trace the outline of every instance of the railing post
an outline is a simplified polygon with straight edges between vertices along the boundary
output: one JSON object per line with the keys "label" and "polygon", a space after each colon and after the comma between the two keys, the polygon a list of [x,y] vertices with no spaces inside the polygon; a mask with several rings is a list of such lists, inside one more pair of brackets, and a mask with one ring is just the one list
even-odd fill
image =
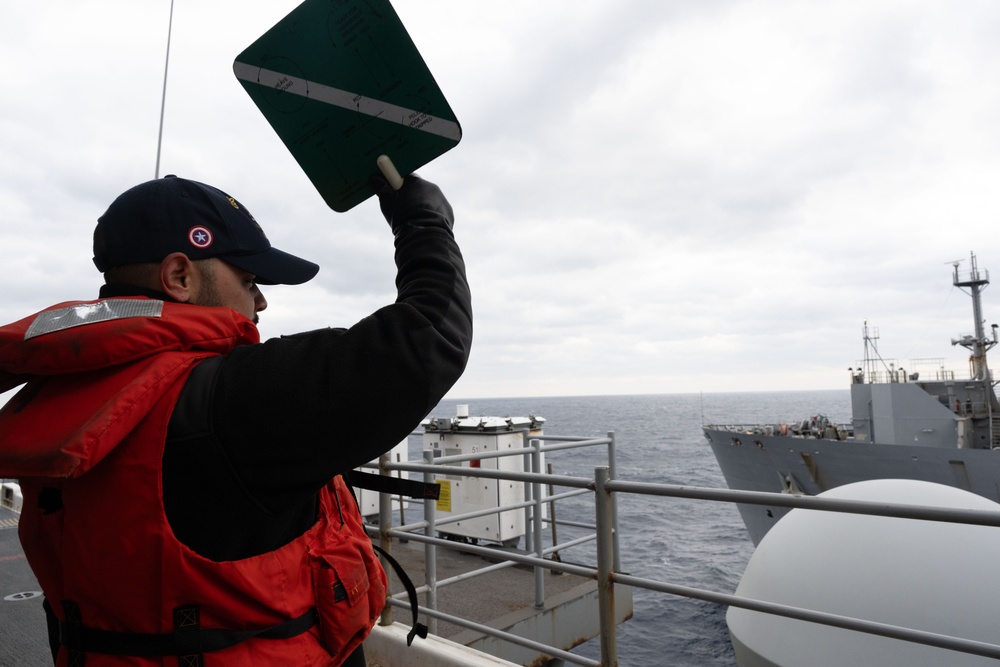
{"label": "railing post", "polygon": [[[425,584],[427,588],[425,596],[425,605],[428,609],[437,610],[436,581],[436,546],[428,543],[424,546],[425,554]],[[436,505],[434,500],[424,498],[424,519],[426,523],[425,535],[429,537],[436,537]],[[430,633],[437,634],[437,617],[427,617],[426,623]],[[423,452],[424,462],[428,464],[433,464],[433,452],[428,450]],[[431,484],[435,482],[433,473],[424,472],[423,477],[424,483]]]}
{"label": "railing post", "polygon": [[[534,515],[537,508],[533,505],[526,505],[523,510],[524,516],[525,533],[524,537],[525,541],[525,551],[530,552],[535,550],[534,532],[532,528],[534,520]],[[533,453],[531,449],[536,440],[529,440],[529,445],[525,450],[523,457],[523,470],[531,471],[534,464]],[[533,486],[526,483],[523,486],[523,499],[527,502],[532,500]],[[499,468],[499,459],[497,463]]]}
{"label": "railing post", "polygon": [[[620,535],[618,519],[618,500],[617,495],[612,494],[611,499],[612,524],[613,534],[613,555],[614,570],[617,572],[621,571],[620,540]],[[609,439],[608,452],[608,456],[609,478],[613,480],[618,479],[616,457],[616,444],[615,433],[613,431],[606,433]]]}
{"label": "railing post", "polygon": [[[386,493],[379,493],[379,547],[391,554],[391,540],[387,532],[392,528],[392,497]],[[380,619],[380,625],[387,626],[393,623],[392,605],[386,604],[383,609]],[[383,453],[379,458],[379,473],[384,476],[391,475],[385,464],[389,462],[389,453]],[[389,561],[380,553],[379,557],[384,571],[388,573],[392,572]]]}
{"label": "railing post", "polygon": [[601,663],[602,667],[617,667],[617,656],[614,587],[613,575],[614,569],[614,551],[612,509],[612,495],[605,487],[610,478],[609,467],[600,466],[595,469],[595,496],[597,539],[597,557]]}
{"label": "railing post", "polygon": [[[532,510],[533,522],[532,529],[534,536],[535,555],[540,559],[544,558],[541,482],[531,482],[533,500]],[[536,565],[534,569],[535,597],[535,608],[540,609],[544,608],[545,594],[544,574],[545,570],[542,566]],[[532,450],[531,455],[531,473],[542,473],[540,440],[533,438],[530,442]]]}

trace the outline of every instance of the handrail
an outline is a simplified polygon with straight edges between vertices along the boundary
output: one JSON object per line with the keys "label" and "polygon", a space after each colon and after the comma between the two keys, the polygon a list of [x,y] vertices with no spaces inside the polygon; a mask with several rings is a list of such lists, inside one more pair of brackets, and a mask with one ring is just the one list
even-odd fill
{"label": "handrail", "polygon": [[675,485],[632,482],[617,480],[608,483],[609,490],[642,494],[747,504],[777,506],[846,513],[990,526],[1000,526],[1000,511],[932,507],[916,505],[818,497],[804,495]]}
{"label": "handrail", "polygon": [[[392,529],[390,511],[380,513],[379,537],[387,543],[394,537],[422,543],[430,555],[437,546],[448,547],[454,543],[435,536],[436,526],[493,513],[522,508],[531,515],[526,523],[526,539],[534,527],[534,554],[518,553],[482,545],[462,544],[463,551],[536,568],[536,573],[546,569],[598,580],[601,662],[522,638],[436,610],[436,589],[502,568],[505,562],[439,581],[432,572],[435,556],[428,555],[426,584],[419,589],[427,595],[427,609],[420,609],[434,625],[439,619],[542,652],[564,661],[589,667],[617,664],[614,586],[618,584],[832,626],[992,658],[1000,658],[1000,645],[797,607],[629,575],[621,572],[615,497],[622,493],[762,505],[1000,527],[1000,511],[953,509],[775,493],[615,480],[612,465],[595,466],[593,478],[526,472],[496,470],[437,464],[511,455],[504,452],[478,452],[473,456],[452,456],[422,463],[379,461],[383,475],[395,471],[423,473],[425,481],[432,481],[435,474],[528,482],[536,489],[526,501],[435,520],[435,503],[424,502],[425,520]],[[542,518],[541,505],[592,492],[595,500],[595,525],[562,521],[555,524],[595,529],[595,533],[542,549],[539,526],[550,519]],[[582,446],[608,445],[613,452],[614,434],[606,438],[573,438],[569,436],[543,436],[516,454],[531,453],[532,467],[538,469],[538,453]],[[596,540],[596,564],[591,567],[550,560],[544,555]],[[537,489],[543,484],[574,489],[542,498]],[[409,608],[409,603],[392,597],[389,607]],[[561,445],[545,445],[543,441],[560,439]]]}

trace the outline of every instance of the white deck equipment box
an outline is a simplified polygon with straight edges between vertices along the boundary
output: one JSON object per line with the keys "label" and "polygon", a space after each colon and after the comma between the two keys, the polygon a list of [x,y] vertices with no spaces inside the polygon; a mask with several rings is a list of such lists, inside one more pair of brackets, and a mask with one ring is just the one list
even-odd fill
{"label": "white deck equipment box", "polygon": [[[424,421],[423,443],[425,452],[429,451],[434,458],[469,454],[521,450],[530,445],[531,438],[541,438],[544,419],[539,417],[469,417],[467,406],[459,405],[457,417],[451,419],[431,418]],[[469,477],[450,474],[435,475],[435,481],[441,485],[441,496],[437,503],[438,520],[455,515],[520,503],[525,500],[524,482]],[[437,526],[442,535],[465,538],[475,542],[480,540],[514,546],[525,533],[525,513],[523,507]],[[522,472],[526,469],[523,455],[491,457],[451,464],[455,466]]]}

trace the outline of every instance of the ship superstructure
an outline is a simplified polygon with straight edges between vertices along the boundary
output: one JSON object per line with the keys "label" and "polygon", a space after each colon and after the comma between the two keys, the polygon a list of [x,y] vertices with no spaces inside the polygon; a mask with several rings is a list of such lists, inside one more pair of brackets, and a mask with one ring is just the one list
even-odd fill
{"label": "ship superstructure", "polygon": [[[987,338],[980,295],[989,283],[988,271],[980,272],[973,253],[968,271],[960,271],[960,262],[954,262],[953,284],[971,296],[975,333],[951,341],[952,345],[966,347],[970,353],[968,378],[957,378],[955,372],[940,367],[929,372],[908,370],[882,358],[878,350],[878,330],[863,324],[864,358],[857,368],[850,369],[852,422],[838,425],[820,414],[797,422],[742,425],[707,425],[702,428],[730,488],[815,495],[828,489],[863,480],[889,478],[925,480],[961,488],[1000,502],[1000,452],[992,451],[1000,445],[1000,408],[986,354],[997,342],[996,324]],[[775,507],[739,505],[741,514],[755,545],[787,510]]]}

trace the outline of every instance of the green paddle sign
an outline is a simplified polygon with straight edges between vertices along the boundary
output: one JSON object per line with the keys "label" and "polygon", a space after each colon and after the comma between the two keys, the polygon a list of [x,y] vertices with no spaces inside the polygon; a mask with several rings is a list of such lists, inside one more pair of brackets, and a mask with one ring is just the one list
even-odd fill
{"label": "green paddle sign", "polygon": [[374,194],[367,181],[378,169],[376,163],[380,155],[388,156],[400,174],[409,174],[460,143],[461,126],[388,0],[306,0],[239,55],[234,63],[234,74],[328,204],[334,210],[344,212]]}

